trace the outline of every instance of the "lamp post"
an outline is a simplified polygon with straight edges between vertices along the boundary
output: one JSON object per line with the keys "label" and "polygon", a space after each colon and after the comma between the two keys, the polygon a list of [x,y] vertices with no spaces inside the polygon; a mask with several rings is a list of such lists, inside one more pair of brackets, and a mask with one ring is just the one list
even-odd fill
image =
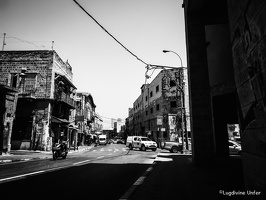
{"label": "lamp post", "polygon": [[[184,127],[186,130],[186,125],[184,125],[184,122],[186,123],[186,117],[184,121],[184,116],[185,112],[183,113],[183,109],[185,109],[184,98],[184,86],[183,77],[182,75],[182,80],[180,80],[181,84],[178,84],[176,80],[176,93],[177,95],[178,91],[182,91],[180,92],[181,100],[181,108],[180,106],[181,112],[181,121],[182,139],[182,147],[184,150]],[[176,52],[168,50],[163,50],[164,54],[165,53],[171,52],[175,54],[179,57],[181,64],[181,66],[179,67],[166,66],[162,65],[158,65],[148,64],[146,67],[147,70],[146,71],[145,75],[146,79],[150,78],[149,74],[148,76],[148,72],[149,70],[160,69],[187,69],[187,68],[183,66],[183,63],[181,57]],[[187,133],[186,135],[186,144],[188,150],[188,142]],[[180,76],[181,78],[181,73]]]}
{"label": "lamp post", "polygon": [[[181,127],[182,147],[184,150],[184,131],[186,134],[186,148],[188,151],[188,137],[186,129],[186,117],[185,104],[184,95],[185,97],[184,84],[184,75],[179,74],[179,78],[180,82],[179,83],[179,88],[176,80],[176,95],[179,89],[180,90],[181,98]],[[163,50],[163,53],[167,53],[169,52],[173,53],[179,57],[181,65],[181,68],[184,69],[182,60],[179,54],[174,51],[170,50]]]}

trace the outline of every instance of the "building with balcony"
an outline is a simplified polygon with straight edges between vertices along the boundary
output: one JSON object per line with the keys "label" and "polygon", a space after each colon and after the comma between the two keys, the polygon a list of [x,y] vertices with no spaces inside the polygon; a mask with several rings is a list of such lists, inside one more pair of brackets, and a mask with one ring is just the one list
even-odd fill
{"label": "building with balcony", "polygon": [[[131,120],[134,128],[126,127],[126,129],[133,129],[133,135],[141,135],[151,137],[154,141],[165,140],[170,140],[170,139],[184,136],[186,133],[190,131],[189,110],[185,105],[187,105],[188,98],[188,94],[184,83],[188,80],[184,77],[184,69],[180,69],[171,69],[163,70],[154,78],[150,84],[146,84],[142,85],[140,95],[133,104],[132,115],[127,118],[128,124],[129,125]],[[133,120],[130,119],[133,115]]]}
{"label": "building with balcony", "polygon": [[75,139],[76,136],[77,138],[77,145],[83,145],[89,140],[91,136],[94,131],[95,127],[94,126],[96,120],[97,122],[97,117],[98,117],[95,112],[96,104],[95,106],[93,98],[91,94],[87,92],[78,92],[77,91],[75,100],[76,104],[75,115],[75,126],[76,124],[78,126],[78,130],[76,132],[72,132],[72,133],[70,137],[70,142],[73,146]]}
{"label": "building with balcony", "polygon": [[[5,104],[5,110],[15,110],[14,114],[10,114],[14,119],[12,124],[12,128],[9,128],[9,132],[3,137],[12,138],[5,140],[12,149],[31,149],[50,150],[53,143],[58,140],[60,135],[68,137],[68,133],[69,117],[71,112],[75,107],[74,97],[76,88],[72,82],[73,75],[72,68],[68,62],[64,62],[54,50],[41,50],[39,51],[0,51],[0,61],[1,85],[5,87],[11,87],[16,91],[8,91],[17,102],[15,108],[11,105]],[[7,112],[6,117],[9,113],[13,112]]]}

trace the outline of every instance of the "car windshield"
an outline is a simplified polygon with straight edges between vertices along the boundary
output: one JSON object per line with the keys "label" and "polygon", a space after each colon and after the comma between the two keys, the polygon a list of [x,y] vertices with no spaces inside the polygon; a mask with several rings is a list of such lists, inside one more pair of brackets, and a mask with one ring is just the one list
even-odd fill
{"label": "car windshield", "polygon": [[100,138],[100,140],[105,140],[105,138]]}
{"label": "car windshield", "polygon": [[141,138],[142,141],[152,141],[148,138]]}

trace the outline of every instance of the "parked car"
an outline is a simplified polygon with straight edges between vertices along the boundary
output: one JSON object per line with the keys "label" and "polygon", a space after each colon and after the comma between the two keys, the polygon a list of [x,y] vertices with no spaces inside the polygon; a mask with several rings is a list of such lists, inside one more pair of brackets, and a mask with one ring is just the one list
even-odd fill
{"label": "parked car", "polygon": [[182,145],[181,143],[173,141],[164,141],[164,143],[163,141],[161,145],[162,147],[160,148],[168,150],[172,153],[176,153],[181,152],[181,154],[183,150]]}
{"label": "parked car", "polygon": [[139,148],[142,151],[146,151],[146,149],[151,149],[152,151],[156,151],[157,147],[157,146],[156,142],[153,141],[147,137],[139,136],[128,136],[126,144],[126,146],[130,148],[131,149],[135,148]]}
{"label": "parked car", "polygon": [[123,139],[118,139],[117,142],[117,144],[124,144],[125,143]]}
{"label": "parked car", "polygon": [[238,143],[232,140],[228,140],[229,146],[229,154],[240,155],[242,151],[241,145]]}

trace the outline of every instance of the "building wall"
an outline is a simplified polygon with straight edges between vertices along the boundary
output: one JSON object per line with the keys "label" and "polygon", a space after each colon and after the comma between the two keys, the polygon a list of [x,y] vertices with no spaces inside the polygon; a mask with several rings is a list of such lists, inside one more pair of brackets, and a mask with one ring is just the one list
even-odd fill
{"label": "building wall", "polygon": [[[163,70],[154,78],[150,84],[143,85],[141,88],[141,94],[136,100],[133,105],[134,115],[134,134],[139,134],[150,137],[156,141],[160,138],[169,139],[173,129],[170,130],[168,115],[181,117],[181,92],[176,93],[177,87],[173,83],[178,85],[180,88],[180,80],[179,74],[182,69],[172,69],[170,70]],[[163,117],[163,125],[157,125],[157,117],[159,116]],[[181,134],[181,124],[177,124],[179,137]],[[171,107],[171,102],[176,103],[177,107]],[[189,110],[187,106],[187,111],[189,114]],[[185,91],[186,96],[188,95]],[[174,131],[176,134],[176,129]]]}
{"label": "building wall", "polygon": [[2,87],[6,87],[4,85],[0,87],[0,143],[0,155],[9,153],[11,149],[11,135],[13,126],[13,122],[15,117],[15,113],[17,102],[17,92],[11,88],[11,91],[8,91]]}
{"label": "building wall", "polygon": [[186,0],[184,3],[185,18],[186,36],[187,52],[188,74],[189,83],[190,109],[191,115],[192,147],[193,163],[196,165],[202,165],[214,162],[215,149],[214,144],[214,138],[212,125],[212,116],[209,80],[206,46],[205,26],[204,21],[205,17],[201,8],[204,7],[202,1],[194,1]]}
{"label": "building wall", "polygon": [[[32,74],[36,73],[35,85],[28,84],[24,85],[24,91],[28,93],[34,92],[35,98],[51,98],[51,84],[52,74],[53,52],[51,51],[3,51],[0,53],[1,69],[1,79],[5,79],[10,85],[12,81],[10,74],[15,74],[19,75],[22,69],[26,69],[27,74],[33,73]],[[23,86],[23,84],[20,84],[20,90]],[[19,87],[19,85],[16,86]]]}
{"label": "building wall", "polygon": [[[227,148],[228,153],[228,143],[226,138],[222,144],[217,130],[221,123],[217,119],[223,120],[217,115],[226,115],[226,120],[238,120],[240,124],[243,170],[245,179],[246,189],[261,191],[265,198],[266,188],[266,134],[265,128],[266,126],[265,112],[266,70],[265,54],[266,44],[265,36],[266,30],[266,2],[261,0],[237,1],[230,0],[226,1],[220,0],[215,1],[207,0],[184,0],[185,21],[186,33],[187,51],[190,98],[190,102],[192,126],[193,163],[196,165],[204,165],[208,163],[212,163],[218,155],[217,153],[218,144]],[[217,38],[222,32],[225,33],[219,37],[224,42],[219,44]],[[231,116],[230,109],[234,111],[234,117]],[[219,30],[220,33],[214,34]],[[230,38],[229,42],[226,38]]]}
{"label": "building wall", "polygon": [[[16,116],[12,132],[12,148],[19,149],[34,149],[49,150],[51,146],[51,136],[55,136],[54,133],[50,133],[51,113],[61,115],[68,121],[68,114],[69,106],[60,105],[54,101],[54,97],[56,85],[55,80],[57,79],[55,74],[59,74],[69,79],[65,84],[70,86],[69,88],[73,86],[71,82],[73,76],[71,67],[68,63],[64,63],[55,51],[43,50],[38,51],[4,51],[0,52],[0,60],[1,66],[0,70],[1,74],[1,82],[5,82],[8,85],[16,87],[19,91],[18,96],[18,102],[16,110]],[[64,100],[69,100],[66,95]]]}
{"label": "building wall", "polygon": [[234,74],[235,82],[240,103],[241,130],[241,142],[243,151],[242,155],[243,165],[243,169],[245,177],[246,185],[248,189],[254,188],[266,190],[266,122],[266,107],[265,103],[266,95],[265,90],[266,92],[266,61],[265,57],[266,53],[266,2],[261,0],[255,1],[228,1],[229,23],[231,32],[232,52],[234,68]]}

